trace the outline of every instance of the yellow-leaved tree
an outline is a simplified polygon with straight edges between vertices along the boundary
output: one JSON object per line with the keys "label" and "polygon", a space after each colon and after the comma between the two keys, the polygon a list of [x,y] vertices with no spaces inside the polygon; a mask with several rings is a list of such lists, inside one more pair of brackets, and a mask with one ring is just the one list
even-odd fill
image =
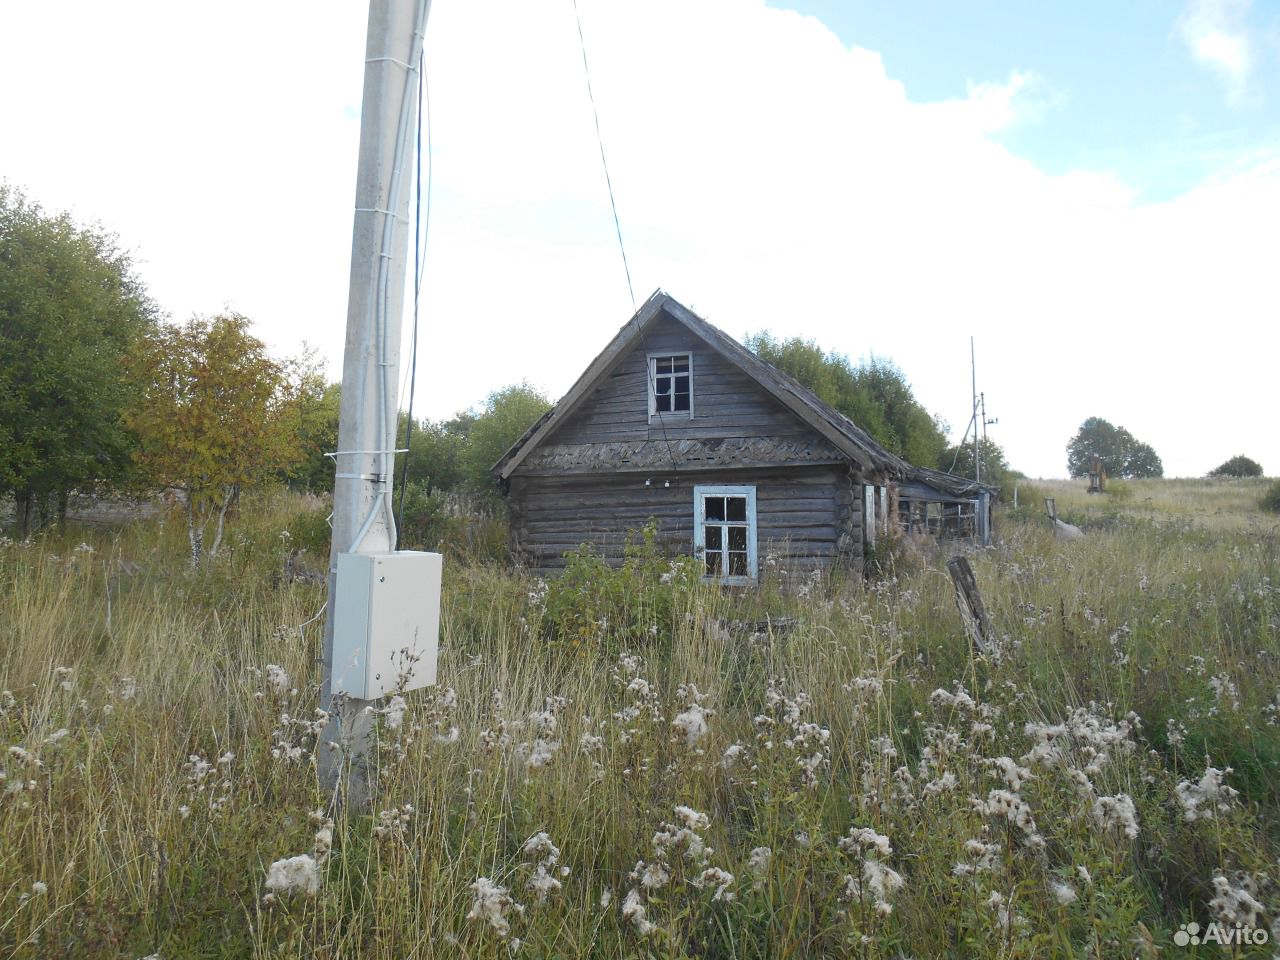
{"label": "yellow-leaved tree", "polygon": [[324,385],[308,359],[278,361],[269,355],[263,342],[250,333],[250,320],[234,312],[209,318],[195,318],[180,326],[163,324],[145,337],[131,359],[131,368],[141,387],[141,399],[129,416],[129,424],[138,439],[137,461],[151,487],[180,491],[185,501],[192,565],[199,568],[205,556],[204,539],[210,521],[217,522],[208,557],[217,557],[227,515],[243,490],[279,477],[304,459],[301,427],[306,411]]}

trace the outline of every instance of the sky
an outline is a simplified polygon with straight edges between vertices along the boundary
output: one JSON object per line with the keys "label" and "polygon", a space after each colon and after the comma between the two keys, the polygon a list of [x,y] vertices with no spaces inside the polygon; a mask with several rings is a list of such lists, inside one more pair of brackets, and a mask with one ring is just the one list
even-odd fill
{"label": "sky", "polygon": [[[1198,476],[1240,452],[1280,475],[1280,430],[1274,428],[1280,235],[1280,1],[862,2],[847,0],[577,0],[636,303],[659,287],[738,339],[760,330],[812,340],[855,359],[890,358],[958,441],[971,416],[970,337],[993,438],[1015,467],[1032,476],[1064,476],[1066,445],[1086,417],[1102,416],[1155,447],[1169,475]],[[337,380],[344,336],[366,16],[362,2],[227,0],[216,5],[133,0],[5,5],[0,26],[0,176],[43,205],[117,232],[153,297],[174,321],[238,309],[280,356],[312,346]],[[427,32],[431,188],[415,413],[439,419],[482,402],[491,391],[522,379],[558,398],[633,312],[609,205],[572,0],[433,0]]]}

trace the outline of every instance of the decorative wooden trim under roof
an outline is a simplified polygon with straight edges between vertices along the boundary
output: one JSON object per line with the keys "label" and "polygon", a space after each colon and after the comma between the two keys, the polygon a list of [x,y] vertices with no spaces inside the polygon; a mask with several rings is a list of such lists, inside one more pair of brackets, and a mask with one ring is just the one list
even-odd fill
{"label": "decorative wooden trim under roof", "polygon": [[758,357],[726,334],[690,311],[668,294],[659,290],[654,292],[597,357],[558,403],[526,431],[491,469],[491,473],[505,481],[553,430],[577,410],[594,389],[631,347],[641,341],[644,329],[663,314],[681,324],[735,365],[864,471],[895,478],[907,476],[910,466],[875,442],[866,432],[784,372]]}

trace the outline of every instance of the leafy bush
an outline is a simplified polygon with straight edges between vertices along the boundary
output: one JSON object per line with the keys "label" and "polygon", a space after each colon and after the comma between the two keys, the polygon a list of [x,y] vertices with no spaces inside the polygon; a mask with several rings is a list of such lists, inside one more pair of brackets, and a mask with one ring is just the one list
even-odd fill
{"label": "leafy bush", "polygon": [[[507,554],[507,524],[503,509],[476,498],[429,488],[424,483],[410,482],[406,488],[402,514],[398,490],[394,502],[400,520],[398,548],[408,550],[429,550],[442,552],[452,559],[474,562],[505,561]],[[289,521],[287,529],[291,546],[305,550],[316,559],[327,559],[330,547],[330,527],[328,519],[331,507],[326,500],[323,505],[298,514]]]}
{"label": "leafy bush", "polygon": [[550,582],[541,582],[535,592],[544,594],[542,627],[545,637],[593,651],[607,639],[609,644],[621,648],[671,639],[678,615],[685,609],[689,595],[700,586],[700,566],[693,557],[668,558],[658,544],[656,524],[651,522],[639,532],[640,539],[627,544],[623,565],[615,569],[588,543],[566,554],[566,569]]}
{"label": "leafy bush", "polygon": [[1262,497],[1260,502],[1263,509],[1273,512],[1280,513],[1280,479],[1270,485]]}
{"label": "leafy bush", "polygon": [[1228,460],[1209,473],[1209,477],[1258,477],[1263,475],[1263,469],[1259,463],[1243,455],[1238,455]]}
{"label": "leafy bush", "polygon": [[1133,498],[1133,488],[1125,481],[1118,478],[1109,478],[1106,482],[1104,491],[1108,496],[1117,501],[1127,501]]}
{"label": "leafy bush", "polygon": [[[507,528],[505,508],[465,494],[432,489],[422,482],[409,482],[405,491],[400,534],[400,548],[439,551],[453,558],[474,561],[504,561],[507,554]],[[397,494],[396,506],[399,514],[399,498]]]}
{"label": "leafy bush", "polygon": [[331,511],[330,503],[326,502],[319,506],[299,513],[290,520],[286,527],[289,543],[296,549],[303,549],[314,558],[327,560],[330,551],[331,529],[328,517]]}

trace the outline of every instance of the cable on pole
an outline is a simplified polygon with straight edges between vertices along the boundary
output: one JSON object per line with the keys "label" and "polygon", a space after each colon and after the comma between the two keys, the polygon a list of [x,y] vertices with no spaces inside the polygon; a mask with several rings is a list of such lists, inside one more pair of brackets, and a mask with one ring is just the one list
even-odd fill
{"label": "cable on pole", "polygon": [[[413,412],[417,364],[421,281],[424,270],[427,232],[429,228],[432,173],[430,124],[428,90],[425,78],[425,53],[419,59],[418,81],[419,89],[416,134],[415,200],[414,223],[414,296],[405,445],[396,522],[398,531],[403,529],[403,517],[407,487],[409,463],[408,455],[414,423]],[[424,218],[422,212],[423,191],[422,186],[422,143],[424,112],[426,117],[428,168],[426,213]]]}

